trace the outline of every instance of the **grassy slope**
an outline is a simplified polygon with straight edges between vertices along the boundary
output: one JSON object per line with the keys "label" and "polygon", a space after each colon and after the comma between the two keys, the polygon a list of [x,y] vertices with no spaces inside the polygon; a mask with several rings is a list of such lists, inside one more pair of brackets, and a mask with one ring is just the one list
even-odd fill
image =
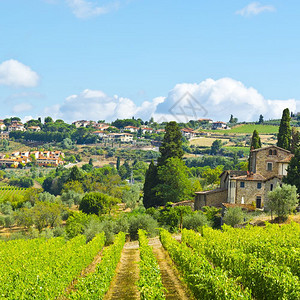
{"label": "grassy slope", "polygon": [[232,133],[245,134],[252,134],[255,129],[257,130],[259,134],[277,134],[278,132],[279,126],[268,125],[254,124],[241,124],[243,125],[239,125],[235,126],[228,130],[210,130],[210,132],[221,133],[234,134]]}

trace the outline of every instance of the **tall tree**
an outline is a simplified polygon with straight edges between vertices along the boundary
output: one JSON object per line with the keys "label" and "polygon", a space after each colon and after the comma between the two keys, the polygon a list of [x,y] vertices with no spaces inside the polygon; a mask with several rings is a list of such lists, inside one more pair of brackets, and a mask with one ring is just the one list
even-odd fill
{"label": "tall tree", "polygon": [[156,196],[155,187],[156,187],[158,183],[157,166],[155,166],[153,160],[152,160],[146,173],[145,177],[145,181],[143,189],[144,196],[143,197],[143,203],[146,209],[147,208],[155,206],[156,206]]}
{"label": "tall tree", "polygon": [[216,140],[212,143],[211,150],[211,154],[214,155],[215,155],[219,153],[222,147],[222,141],[220,140]]}
{"label": "tall tree", "polygon": [[287,177],[286,175],[283,179],[283,183],[284,182],[291,185],[295,185],[297,188],[298,193],[300,194],[300,179],[299,181],[300,175],[300,149],[298,148],[295,153],[294,157],[292,157],[287,170]]}
{"label": "tall tree", "polygon": [[263,115],[261,115],[260,114],[259,119],[258,123],[260,124],[263,124],[264,123],[264,119]]}
{"label": "tall tree", "polygon": [[162,144],[159,149],[161,156],[158,160],[158,166],[160,166],[164,165],[167,159],[176,157],[180,159],[183,157],[184,152],[182,148],[182,135],[180,129],[178,125],[175,121],[172,121],[166,124],[165,132],[166,130]]}
{"label": "tall tree", "polygon": [[251,150],[261,148],[262,144],[261,146],[261,140],[257,131],[258,130],[254,130],[253,133],[251,140],[250,149]]}
{"label": "tall tree", "polygon": [[285,108],[283,112],[279,129],[277,145],[278,146],[284,149],[289,150],[290,150],[291,137],[291,133],[290,120],[291,120],[290,113],[288,108]]}
{"label": "tall tree", "polygon": [[166,163],[158,168],[158,173],[159,183],[155,188],[158,204],[159,205],[164,205],[168,202],[178,202],[183,200],[187,200],[191,198],[192,191],[192,187],[191,182],[188,177],[188,170],[184,163],[182,159],[175,157],[167,159]]}
{"label": "tall tree", "polygon": [[258,130],[254,130],[253,133],[251,140],[250,149],[249,157],[248,162],[248,169],[250,172],[251,168],[251,150],[252,150],[256,149],[261,148],[262,144],[261,146],[261,140],[257,131]]}
{"label": "tall tree", "polygon": [[296,127],[292,127],[291,140],[291,152],[293,153],[297,152],[295,151],[300,148],[300,133]]}
{"label": "tall tree", "polygon": [[120,166],[120,157],[118,156],[117,158],[116,169],[119,170]]}

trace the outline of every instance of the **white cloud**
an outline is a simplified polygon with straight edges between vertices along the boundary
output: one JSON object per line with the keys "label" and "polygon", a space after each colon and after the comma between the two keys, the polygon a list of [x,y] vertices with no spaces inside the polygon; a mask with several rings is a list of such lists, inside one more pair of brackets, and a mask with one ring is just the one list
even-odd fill
{"label": "white cloud", "polygon": [[91,1],[81,0],[66,0],[66,1],[68,5],[71,9],[74,15],[79,18],[84,19],[109,13],[110,12],[119,8],[120,4],[119,1],[107,2],[109,3],[100,5],[98,0],[98,4]]}
{"label": "white cloud", "polygon": [[247,17],[250,16],[257,15],[264,12],[273,12],[275,11],[275,7],[271,5],[263,5],[259,2],[252,2],[245,7],[240,10],[236,11],[236,14]]}
{"label": "white cloud", "polygon": [[218,80],[207,79],[199,83],[190,84],[188,83],[177,84],[169,93],[163,102],[157,106],[154,117],[157,120],[163,119],[187,122],[188,120],[202,118],[204,117],[222,121],[228,121],[231,113],[241,121],[253,121],[258,120],[259,115],[263,114],[265,119],[272,118],[280,118],[284,108],[288,107],[292,111],[296,112],[297,101],[293,99],[285,100],[267,100],[255,89],[251,87],[247,87],[242,83],[230,78],[222,78]]}
{"label": "white cloud", "polygon": [[33,87],[37,85],[38,83],[39,77],[37,73],[35,72],[29,67],[16,60],[11,59],[3,62],[0,65],[0,85],[3,85],[19,87]]}
{"label": "white cloud", "polygon": [[241,121],[257,121],[261,113],[266,120],[272,118],[280,118],[284,108],[288,107],[291,111],[295,112],[300,109],[300,102],[294,99],[284,100],[274,100],[266,99],[255,89],[251,87],[246,87],[242,82],[229,78],[222,78],[218,80],[207,79],[199,83],[184,83],[178,84],[170,91],[166,97],[157,97],[150,101],[145,101],[139,106],[134,103],[131,99],[115,95],[110,97],[100,90],[91,90],[87,89],[79,94],[69,96],[65,100],[62,105],[57,105],[45,108],[44,115],[51,115],[54,119],[60,118],[68,122],[82,119],[95,120],[103,119],[107,121],[112,121],[116,119],[136,117],[144,120],[148,120],[153,116],[155,120],[160,122],[173,120],[187,122],[193,119],[206,118],[210,118],[214,120],[228,121],[231,113]]}
{"label": "white cloud", "polygon": [[145,101],[141,106],[137,106],[131,99],[115,95],[112,97],[99,90],[93,90],[85,89],[81,94],[68,96],[62,105],[56,105],[52,107],[48,107],[44,110],[45,115],[50,115],[56,118],[61,118],[68,121],[72,121],[80,119],[98,120],[103,119],[107,121],[111,121],[120,118],[141,117],[148,120],[154,112],[160,100],[156,98],[151,102]]}
{"label": "white cloud", "polygon": [[23,112],[31,110],[34,107],[29,103],[24,102],[22,103],[21,103],[14,105],[12,110],[14,114],[15,113],[17,114],[19,113],[23,113]]}

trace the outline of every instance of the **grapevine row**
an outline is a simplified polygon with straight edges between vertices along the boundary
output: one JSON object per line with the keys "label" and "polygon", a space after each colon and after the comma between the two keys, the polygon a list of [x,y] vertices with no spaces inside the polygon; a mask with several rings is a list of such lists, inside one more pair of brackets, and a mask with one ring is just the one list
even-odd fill
{"label": "grapevine row", "polygon": [[105,239],[104,234],[98,234],[92,241],[87,244],[84,236],[78,236],[67,242],[62,238],[54,238],[47,241],[40,239],[25,241],[21,240],[9,242],[5,245],[1,252],[0,259],[0,298],[11,299],[53,299],[62,294],[71,281],[79,275],[82,270],[90,264],[95,256],[104,245]]}
{"label": "grapevine row", "polygon": [[89,274],[85,277],[81,278],[75,286],[76,291],[70,293],[68,296],[69,299],[91,300],[95,299],[96,300],[103,299],[104,295],[108,290],[110,283],[115,273],[116,267],[120,259],[122,250],[124,246],[125,242],[125,234],[121,231],[116,237],[114,243],[110,247],[104,249],[101,261],[98,265],[95,272]]}
{"label": "grapevine row", "polygon": [[288,267],[284,266],[278,266],[271,261],[269,262],[252,254],[246,254],[236,249],[228,249],[224,246],[222,239],[217,239],[216,235],[212,241],[211,237],[206,239],[192,231],[183,230],[182,237],[183,241],[190,245],[196,252],[207,257],[214,265],[230,272],[231,276],[238,278],[244,286],[249,288],[256,299],[277,299],[300,299],[300,285],[298,277],[294,276]]}
{"label": "grapevine row", "polygon": [[152,248],[148,244],[148,240],[145,231],[140,229],[138,232],[139,238],[140,257],[141,259],[139,264],[140,268],[140,278],[138,282],[138,286],[140,291],[141,299],[156,299],[158,300],[165,299],[165,288],[163,287],[160,270],[159,266],[153,253]]}
{"label": "grapevine row", "polygon": [[163,229],[160,232],[160,238],[163,245],[170,255],[172,259],[177,265],[190,289],[193,293],[196,299],[223,299],[252,299],[248,290],[243,290],[233,279],[229,278],[225,272],[219,268],[213,268],[207,259],[202,255],[193,250],[183,243],[181,244],[174,239],[172,237],[170,233]]}

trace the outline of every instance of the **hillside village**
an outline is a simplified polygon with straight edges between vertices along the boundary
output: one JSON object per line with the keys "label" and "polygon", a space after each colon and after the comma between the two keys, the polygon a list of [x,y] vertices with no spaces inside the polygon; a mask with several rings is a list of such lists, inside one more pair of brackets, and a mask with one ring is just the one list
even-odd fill
{"label": "hillside village", "polygon": [[57,167],[64,164],[64,153],[60,151],[30,151],[20,152],[16,151],[10,155],[0,155],[0,166],[3,168],[8,167],[13,168],[17,168],[20,164],[23,168],[28,164],[34,163],[41,167]]}

